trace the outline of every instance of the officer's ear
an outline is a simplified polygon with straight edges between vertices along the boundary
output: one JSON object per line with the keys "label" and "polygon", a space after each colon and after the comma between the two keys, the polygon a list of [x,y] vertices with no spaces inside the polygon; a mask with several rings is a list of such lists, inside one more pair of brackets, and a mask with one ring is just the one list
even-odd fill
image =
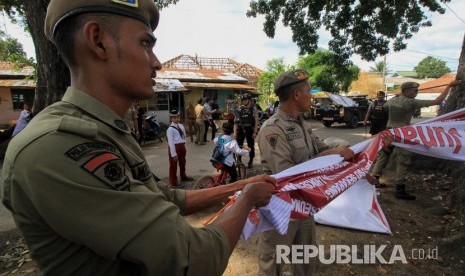
{"label": "officer's ear", "polygon": [[107,59],[108,55],[107,49],[107,45],[109,41],[109,33],[105,31],[102,25],[95,21],[89,21],[83,26],[83,31],[85,44],[90,52],[96,57],[100,59]]}

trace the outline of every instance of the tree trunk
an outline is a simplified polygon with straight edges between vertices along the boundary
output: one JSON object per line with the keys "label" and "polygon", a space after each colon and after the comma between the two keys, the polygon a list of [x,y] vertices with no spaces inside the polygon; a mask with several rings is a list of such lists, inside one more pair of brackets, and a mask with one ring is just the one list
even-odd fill
{"label": "tree trunk", "polygon": [[55,46],[46,37],[44,33],[44,25],[47,7],[50,0],[20,0],[24,9],[26,19],[35,47],[37,63],[36,74],[36,90],[33,113],[36,114],[49,105],[61,99],[70,82],[69,70],[64,62],[61,58]]}
{"label": "tree trunk", "polygon": [[458,86],[452,89],[443,109],[442,109],[440,114],[444,114],[465,107],[465,35],[464,36],[461,54],[459,59],[459,63],[457,71],[457,79],[464,82],[461,86]]}

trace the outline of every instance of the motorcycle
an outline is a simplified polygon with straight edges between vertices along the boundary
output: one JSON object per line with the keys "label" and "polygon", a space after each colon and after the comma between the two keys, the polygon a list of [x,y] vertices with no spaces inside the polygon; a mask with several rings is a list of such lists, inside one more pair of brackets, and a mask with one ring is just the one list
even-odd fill
{"label": "motorcycle", "polygon": [[143,137],[142,142],[147,141],[151,141],[157,139],[161,142],[163,142],[163,132],[166,127],[164,127],[164,124],[157,121],[155,112],[151,112],[153,114],[145,118],[145,123],[142,127],[142,131]]}

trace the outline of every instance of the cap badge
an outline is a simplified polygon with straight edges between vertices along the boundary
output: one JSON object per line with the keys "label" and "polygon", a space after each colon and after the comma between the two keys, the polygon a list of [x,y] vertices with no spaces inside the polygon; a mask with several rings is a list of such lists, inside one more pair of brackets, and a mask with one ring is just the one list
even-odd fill
{"label": "cap badge", "polygon": [[124,5],[132,7],[136,7],[137,9],[138,5],[138,0],[111,0],[111,2]]}
{"label": "cap badge", "polygon": [[295,75],[297,79],[301,80],[306,79],[308,78],[308,74],[304,71],[298,71],[294,73],[296,74]]}

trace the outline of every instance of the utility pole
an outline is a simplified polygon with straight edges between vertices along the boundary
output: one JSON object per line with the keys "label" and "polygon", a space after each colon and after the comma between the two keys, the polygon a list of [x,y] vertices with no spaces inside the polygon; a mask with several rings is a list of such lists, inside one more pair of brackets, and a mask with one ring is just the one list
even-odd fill
{"label": "utility pole", "polygon": [[383,86],[385,89],[385,91],[387,91],[386,82],[386,55],[384,55],[383,70]]}

